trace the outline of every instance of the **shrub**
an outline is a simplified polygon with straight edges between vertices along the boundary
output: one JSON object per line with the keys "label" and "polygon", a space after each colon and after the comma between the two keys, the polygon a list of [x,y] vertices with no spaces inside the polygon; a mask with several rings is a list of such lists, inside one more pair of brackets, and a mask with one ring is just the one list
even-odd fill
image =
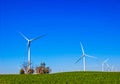
{"label": "shrub", "polygon": [[45,67],[45,63],[41,63],[41,65],[37,67],[36,68],[36,73],[39,74],[46,74],[50,73],[51,69],[49,67]]}
{"label": "shrub", "polygon": [[25,74],[25,73],[24,69],[20,69],[20,74]]}
{"label": "shrub", "polygon": [[34,73],[34,69],[29,69],[27,72],[27,74],[33,74]]}

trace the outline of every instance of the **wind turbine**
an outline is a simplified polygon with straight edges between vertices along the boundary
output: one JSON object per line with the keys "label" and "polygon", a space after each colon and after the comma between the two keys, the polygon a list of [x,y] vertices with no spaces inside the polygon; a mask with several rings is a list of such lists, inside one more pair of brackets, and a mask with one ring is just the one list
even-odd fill
{"label": "wind turbine", "polygon": [[105,64],[107,65],[107,71],[111,71],[111,68],[109,64]]}
{"label": "wind turbine", "polygon": [[31,62],[30,49],[31,42],[38,39],[43,37],[47,35],[43,35],[30,39],[28,39],[25,35],[20,32],[19,32],[22,37],[27,41],[28,53],[28,70],[31,69]]}
{"label": "wind turbine", "polygon": [[112,65],[106,64],[107,66],[107,70],[112,72],[114,67]]}
{"label": "wind turbine", "polygon": [[75,62],[78,63],[82,58],[83,60],[83,67],[84,69],[82,70],[86,71],[86,57],[95,58],[96,58],[96,57],[85,54],[83,46],[81,42],[80,43],[82,51],[82,56]]}
{"label": "wind turbine", "polygon": [[104,70],[104,64],[110,59],[106,59],[106,60],[102,62],[102,73]]}

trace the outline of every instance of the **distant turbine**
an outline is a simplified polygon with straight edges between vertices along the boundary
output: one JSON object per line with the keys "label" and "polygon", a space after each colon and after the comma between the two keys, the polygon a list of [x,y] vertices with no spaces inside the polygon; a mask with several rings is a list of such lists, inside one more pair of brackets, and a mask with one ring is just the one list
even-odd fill
{"label": "distant turbine", "polygon": [[84,49],[81,42],[80,43],[82,51],[82,56],[75,62],[78,63],[83,57],[83,67],[84,69],[82,70],[86,71],[86,57],[95,58],[96,58],[96,57],[85,54]]}
{"label": "distant turbine", "polygon": [[109,64],[105,64],[107,65],[107,71],[111,71],[111,68]]}
{"label": "distant turbine", "polygon": [[30,45],[32,41],[36,40],[45,36],[47,35],[42,35],[35,38],[29,39],[24,35],[20,32],[19,32],[23,38],[27,40],[28,53],[28,71],[31,67],[31,62],[30,49]]}
{"label": "distant turbine", "polygon": [[114,67],[108,64],[106,64],[107,66],[107,70],[109,71],[113,71],[113,69]]}
{"label": "distant turbine", "polygon": [[106,59],[106,60],[102,62],[102,73],[104,70],[104,64],[110,59]]}

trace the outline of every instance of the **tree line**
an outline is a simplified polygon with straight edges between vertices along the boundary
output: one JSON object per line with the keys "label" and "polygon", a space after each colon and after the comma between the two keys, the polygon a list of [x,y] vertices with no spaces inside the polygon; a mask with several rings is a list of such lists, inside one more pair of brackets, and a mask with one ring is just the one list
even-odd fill
{"label": "tree line", "polygon": [[33,68],[29,69],[28,68],[27,62],[26,64],[25,62],[22,66],[22,68],[20,70],[20,74],[34,74],[32,73],[41,74],[48,74],[52,71],[51,70],[48,66],[47,68],[45,63],[42,63],[34,69]]}

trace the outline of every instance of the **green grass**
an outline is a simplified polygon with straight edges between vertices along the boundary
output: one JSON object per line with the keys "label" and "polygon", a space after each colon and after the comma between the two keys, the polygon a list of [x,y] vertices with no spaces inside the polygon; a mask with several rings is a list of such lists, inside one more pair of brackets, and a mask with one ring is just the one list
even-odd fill
{"label": "green grass", "polygon": [[66,72],[64,73],[49,74],[43,75],[0,75],[0,84],[120,84],[120,72]]}

